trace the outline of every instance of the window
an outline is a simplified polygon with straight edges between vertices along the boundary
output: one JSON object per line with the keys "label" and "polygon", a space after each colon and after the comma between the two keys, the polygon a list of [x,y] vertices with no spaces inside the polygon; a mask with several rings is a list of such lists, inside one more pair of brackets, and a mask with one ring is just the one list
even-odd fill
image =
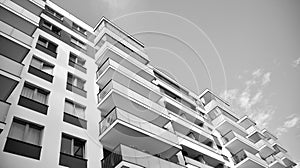
{"label": "window", "polygon": [[86,44],[83,42],[79,40],[74,37],[71,37],[71,43],[72,43],[81,48],[85,50],[86,50]]}
{"label": "window", "polygon": [[75,23],[73,23],[72,26],[73,29],[76,30],[82,34],[86,36],[87,35],[87,31],[81,27],[79,26]]}
{"label": "window", "polygon": [[23,89],[21,93],[21,95],[25,97],[36,101],[43,104],[47,104],[47,98],[49,94],[49,91],[47,91],[43,89],[37,87],[29,84],[27,83],[25,83]]}
{"label": "window", "polygon": [[70,53],[69,62],[71,62],[81,66],[84,67],[86,60],[78,56],[73,53]]}
{"label": "window", "polygon": [[35,124],[31,123],[18,119],[14,118],[10,129],[8,137],[36,145],[40,145],[41,143],[41,136],[43,128],[42,126],[39,126]]}
{"label": "window", "polygon": [[54,66],[55,65],[53,65],[42,60],[36,57],[33,57],[31,61],[30,65],[46,73],[51,74],[52,74]]}
{"label": "window", "polygon": [[51,8],[47,6],[46,7],[46,11],[58,19],[62,21],[63,21],[63,15],[60,14]]}
{"label": "window", "polygon": [[77,77],[70,73],[68,73],[67,83],[77,87],[78,88],[82,89],[83,90],[84,90],[85,80],[81,79],[82,78]]}
{"label": "window", "polygon": [[49,22],[45,20],[44,19],[42,26],[48,29],[54,33],[58,35],[62,34],[61,33],[61,29],[55,26]]}
{"label": "window", "polygon": [[72,137],[65,134],[62,135],[61,146],[61,152],[67,154],[82,158],[84,158],[85,146],[85,141],[78,138]]}
{"label": "window", "polygon": [[85,107],[77,103],[67,99],[65,101],[65,107],[64,111],[75,116],[79,116],[77,117],[84,119],[85,117]]}
{"label": "window", "polygon": [[42,46],[55,53],[56,53],[57,45],[58,44],[56,44],[41,36],[40,36],[37,42],[38,44]]}

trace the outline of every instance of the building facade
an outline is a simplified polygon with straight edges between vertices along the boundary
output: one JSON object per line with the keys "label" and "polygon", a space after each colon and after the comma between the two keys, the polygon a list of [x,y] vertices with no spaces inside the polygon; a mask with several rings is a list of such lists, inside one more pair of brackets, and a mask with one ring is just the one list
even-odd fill
{"label": "building facade", "polygon": [[0,85],[0,168],[16,168],[21,167],[42,168],[160,168],[290,168],[297,165],[278,142],[276,137],[266,129],[257,128],[256,124],[247,116],[239,116],[231,110],[229,105],[210,90],[206,90],[200,95],[193,93],[163,72],[151,65],[148,57],[144,52],[144,45],[111,22],[103,17],[95,27],[91,27],[50,1],[46,0],[0,0]]}

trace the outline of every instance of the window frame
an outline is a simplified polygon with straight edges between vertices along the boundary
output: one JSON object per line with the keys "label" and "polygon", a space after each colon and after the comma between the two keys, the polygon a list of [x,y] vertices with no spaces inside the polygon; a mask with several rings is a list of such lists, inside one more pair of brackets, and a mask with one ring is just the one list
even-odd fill
{"label": "window frame", "polygon": [[[42,36],[39,36],[37,41],[37,45],[38,44],[42,46],[50,51],[54,53],[56,53],[58,45],[55,43]],[[55,51],[52,51],[50,48],[49,50],[49,45],[50,43],[55,46]],[[47,42],[43,43],[45,42],[41,42],[41,40],[45,40]]]}
{"label": "window frame", "polygon": [[[61,32],[63,30],[53,24],[45,20],[43,20],[42,26],[45,28],[58,35],[61,36]],[[58,32],[57,34],[54,30],[53,32],[53,28],[55,28],[61,31]]]}
{"label": "window frame", "polygon": [[71,40],[70,40],[72,44],[73,44],[79,47],[84,50],[87,50],[87,44],[76,38],[72,36],[71,35]]}
{"label": "window frame", "polygon": [[[85,119],[85,113],[86,107],[74,101],[67,98],[65,100],[64,112],[65,112],[69,114],[77,117],[81,119]],[[76,110],[76,106],[82,108],[83,110],[83,117],[81,117],[77,114]],[[66,111],[66,102],[70,103],[70,105],[71,103],[73,107],[72,112]]]}
{"label": "window frame", "polygon": [[[27,143],[39,146],[42,146],[42,139],[43,131],[44,127],[34,123],[17,118],[13,118],[13,120],[11,124],[11,126],[9,130],[8,137],[13,139],[21,141]],[[14,123],[16,123],[20,124],[24,126],[24,130],[22,130],[22,135],[21,139],[19,139],[13,136],[11,132],[14,127],[13,126]],[[28,142],[28,138],[30,130],[30,129],[34,129],[39,131],[38,143],[36,144],[32,142]]]}
{"label": "window frame", "polygon": [[[70,52],[69,57],[69,62],[72,62],[84,68],[85,68],[86,60],[80,57],[72,52]],[[78,59],[79,61],[79,59],[83,60],[83,64],[79,63]],[[74,57],[75,59],[75,61],[72,60],[71,57]]]}
{"label": "window frame", "polygon": [[[34,85],[27,82],[25,82],[21,91],[21,96],[25,97],[32,100],[40,103],[46,105],[48,104],[48,98],[50,93],[51,92],[44,89]],[[31,90],[33,90],[33,92],[32,97],[31,97],[24,95],[25,93],[23,92],[25,87]],[[41,102],[41,101],[37,99],[38,95],[38,93],[45,95],[45,102]]]}
{"label": "window frame", "polygon": [[[70,155],[74,157],[85,159],[86,155],[86,140],[84,140],[80,138],[75,137],[64,133],[62,133],[61,139],[61,143],[60,152],[65,154]],[[75,145],[74,147],[75,142],[80,142],[82,146],[82,157],[77,155],[75,155],[74,150]],[[71,151],[69,152],[71,153],[63,152],[62,147],[63,149],[63,142],[62,144],[63,138],[71,140],[71,142],[70,146],[67,147],[71,149],[67,149]]]}
{"label": "window frame", "polygon": [[[67,78],[67,83],[72,85],[73,86],[85,91],[86,80],[83,79],[69,72],[68,71]],[[80,81],[84,84],[83,85],[82,87],[78,86],[78,81]],[[69,80],[71,76],[72,82],[69,81]]]}
{"label": "window frame", "polygon": [[62,21],[64,20],[64,16],[53,9],[48,6],[46,6],[46,11],[58,19]]}
{"label": "window frame", "polygon": [[[55,66],[52,64],[42,59],[41,59],[38,57],[34,55],[33,56],[31,60],[30,65],[31,66],[44,72],[50,75],[53,75],[53,71]],[[44,65],[49,65],[47,66],[52,68],[51,73],[47,73],[49,72],[43,70]],[[34,65],[32,63],[34,59],[40,62],[40,67],[37,67]]]}
{"label": "window frame", "polygon": [[72,25],[72,29],[75,30],[84,35],[87,36],[87,30],[83,28],[77,24],[73,22]]}

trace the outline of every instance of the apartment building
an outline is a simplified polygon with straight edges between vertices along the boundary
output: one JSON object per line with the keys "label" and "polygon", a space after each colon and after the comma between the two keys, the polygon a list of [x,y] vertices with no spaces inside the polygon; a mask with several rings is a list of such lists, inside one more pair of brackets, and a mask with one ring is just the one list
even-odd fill
{"label": "apartment building", "polygon": [[203,168],[290,168],[296,166],[296,164],[274,135],[267,130],[258,128],[253,120],[246,116],[239,116],[231,110],[229,104],[218,97],[211,90],[206,90],[200,95],[193,93],[165,73],[151,65],[142,43],[105,18],[101,19],[95,27],[89,26],[52,2],[47,0],[0,0],[0,74],[0,82],[1,86],[0,95],[0,167],[61,168]]}

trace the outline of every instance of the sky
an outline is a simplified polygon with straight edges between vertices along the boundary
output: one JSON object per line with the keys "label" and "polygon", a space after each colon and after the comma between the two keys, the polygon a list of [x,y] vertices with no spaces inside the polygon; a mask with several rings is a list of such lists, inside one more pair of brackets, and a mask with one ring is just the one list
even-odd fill
{"label": "sky", "polygon": [[266,128],[279,137],[279,142],[290,152],[288,153],[300,164],[300,93],[300,32],[300,0],[285,0],[253,0],[249,1],[243,0],[211,1],[197,0],[184,1],[168,0],[162,1],[154,0],[150,1],[142,0],[63,0],[54,0],[52,1],[94,28],[103,15],[144,43],[145,47],[144,51],[149,55],[152,65],[166,71],[180,83],[197,94],[208,88],[225,99],[231,104],[231,108],[240,116],[246,114],[256,121],[259,127]]}

